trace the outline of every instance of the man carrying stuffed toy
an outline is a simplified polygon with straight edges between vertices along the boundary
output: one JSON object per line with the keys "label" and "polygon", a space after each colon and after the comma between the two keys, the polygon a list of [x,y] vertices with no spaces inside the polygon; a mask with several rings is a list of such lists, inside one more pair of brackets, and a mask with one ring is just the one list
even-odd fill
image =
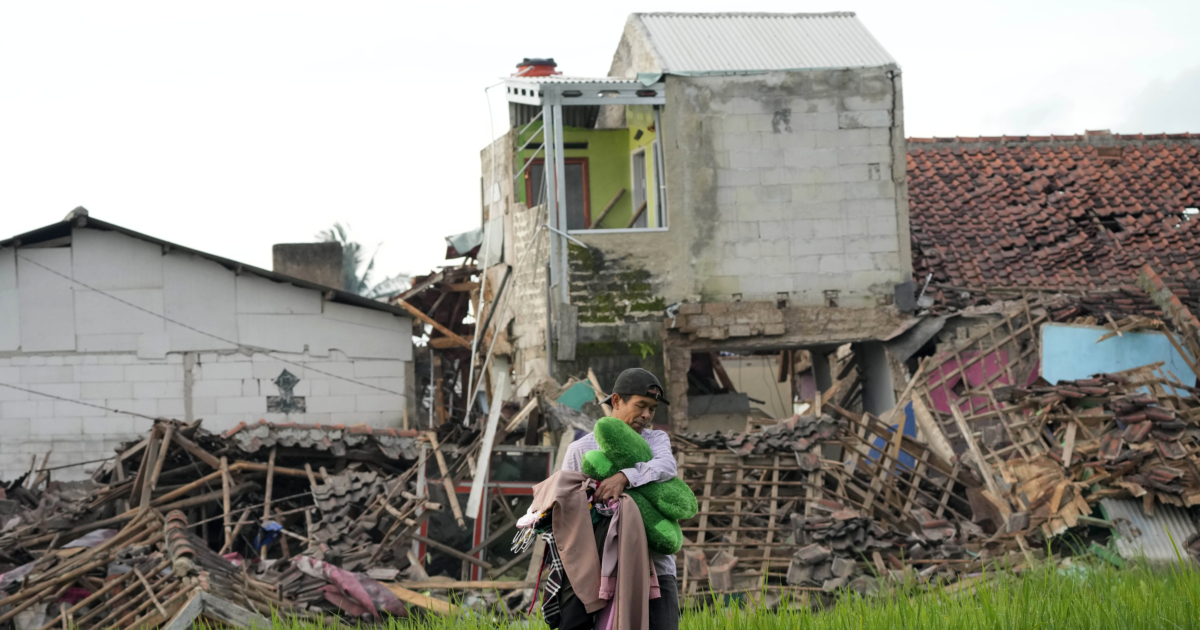
{"label": "man carrying stuffed toy", "polygon": [[[677,476],[677,465],[667,433],[649,428],[659,403],[667,404],[663,388],[657,378],[647,370],[632,367],[618,376],[611,395],[601,403],[612,406],[612,416],[621,420],[646,440],[654,456],[651,460],[623,470],[600,482],[594,496],[597,501],[618,497],[628,488],[635,488],[649,483],[667,481]],[[661,596],[649,601],[649,627],[653,630],[677,630],[679,625],[679,612],[675,557],[670,555],[662,555],[651,552],[650,557],[657,575]],[[562,470],[581,472],[584,453],[601,449],[593,432],[569,445]]]}

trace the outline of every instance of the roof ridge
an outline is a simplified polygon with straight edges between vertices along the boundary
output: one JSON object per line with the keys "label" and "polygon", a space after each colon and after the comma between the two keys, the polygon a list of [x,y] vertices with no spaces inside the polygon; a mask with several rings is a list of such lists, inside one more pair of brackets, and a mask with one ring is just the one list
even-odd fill
{"label": "roof ridge", "polygon": [[792,13],[776,12],[647,12],[632,13],[633,16],[674,17],[692,17],[696,18],[715,17],[749,17],[782,18],[786,17],[799,18],[832,17],[857,17],[855,12],[849,11],[836,11],[834,12]]}
{"label": "roof ridge", "polygon": [[908,137],[906,142],[922,144],[994,144],[1017,143],[1051,143],[1072,142],[1104,144],[1113,141],[1143,141],[1147,140],[1170,141],[1187,141],[1200,140],[1200,133],[1182,132],[1183,133],[1131,134],[1114,134],[1100,135],[1086,134],[1058,135],[1026,135],[1012,136],[1008,135],[965,137]]}

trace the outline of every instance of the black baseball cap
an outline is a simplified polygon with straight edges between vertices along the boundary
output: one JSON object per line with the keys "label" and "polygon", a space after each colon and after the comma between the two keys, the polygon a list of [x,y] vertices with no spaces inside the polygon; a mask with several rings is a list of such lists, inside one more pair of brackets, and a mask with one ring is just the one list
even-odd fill
{"label": "black baseball cap", "polygon": [[[670,404],[665,397],[665,391],[656,377],[649,371],[639,368],[631,368],[622,372],[618,377],[613,388],[613,393],[620,395],[624,398],[628,396],[638,395],[652,398],[666,405]],[[613,400],[611,394],[600,403],[611,405]]]}

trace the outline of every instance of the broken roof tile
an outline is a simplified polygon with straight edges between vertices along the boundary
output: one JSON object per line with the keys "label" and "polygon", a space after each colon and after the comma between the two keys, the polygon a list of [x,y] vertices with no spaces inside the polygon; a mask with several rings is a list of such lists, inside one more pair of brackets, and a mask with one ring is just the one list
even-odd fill
{"label": "broken roof tile", "polygon": [[[1173,285],[1195,281],[1191,257],[1200,247],[1200,216],[1185,213],[1185,208],[1200,208],[1200,140],[1190,134],[1144,136],[1140,135],[911,139],[907,163],[915,274],[933,273],[940,283],[966,287],[1029,285],[1049,287],[1114,289],[1134,282],[1141,265],[1148,264],[1162,271]],[[1190,303],[1199,293],[1174,287]],[[1013,254],[994,258],[997,248]],[[990,257],[994,264],[979,264]]]}

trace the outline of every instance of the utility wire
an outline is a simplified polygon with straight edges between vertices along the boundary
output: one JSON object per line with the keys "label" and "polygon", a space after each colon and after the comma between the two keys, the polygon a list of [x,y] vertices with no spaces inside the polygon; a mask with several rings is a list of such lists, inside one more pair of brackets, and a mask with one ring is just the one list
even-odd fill
{"label": "utility wire", "polygon": [[[199,334],[240,348],[247,347],[242,344],[196,328],[145,308],[82,282],[48,267],[24,256],[18,256],[19,258],[89,290],[93,291],[140,311]],[[407,396],[403,393],[348,378],[280,357],[272,351],[263,349],[259,352],[283,363],[304,369],[313,372],[387,393],[400,396],[407,400]],[[67,400],[81,404],[88,404],[64,398],[61,400]],[[120,412],[143,417],[149,417],[127,412]]]}
{"label": "utility wire", "polygon": [[45,397],[90,407],[107,411],[134,416],[151,420],[157,420],[158,418],[140,413],[111,408],[83,401],[36,391],[36,390],[29,389],[6,383],[0,383],[0,386]]}

